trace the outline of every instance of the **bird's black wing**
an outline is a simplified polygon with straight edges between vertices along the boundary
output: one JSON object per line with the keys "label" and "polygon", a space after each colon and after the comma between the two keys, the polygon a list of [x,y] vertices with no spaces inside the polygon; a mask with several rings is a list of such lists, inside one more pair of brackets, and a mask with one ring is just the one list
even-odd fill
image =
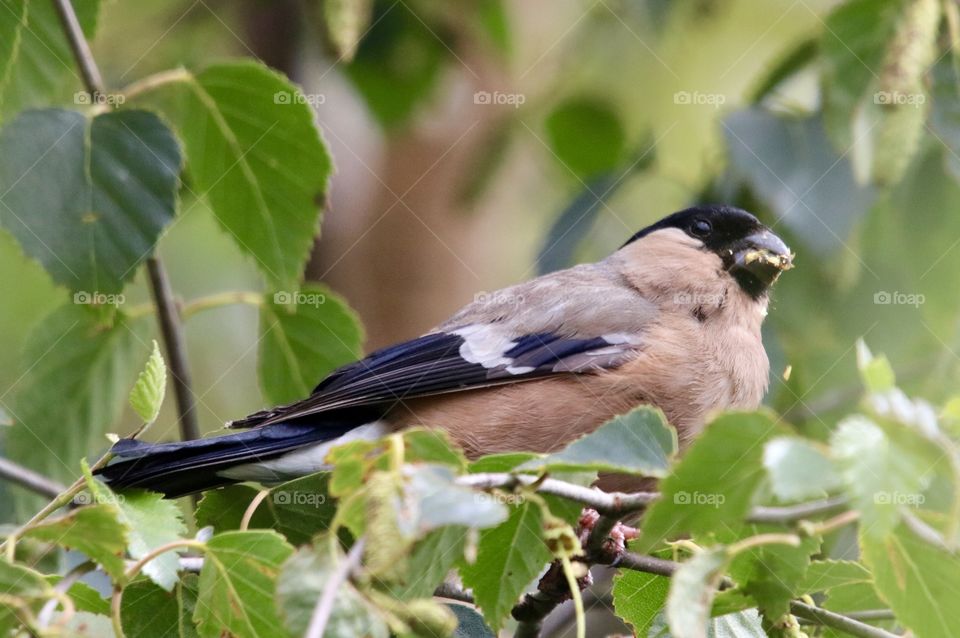
{"label": "bird's black wing", "polygon": [[431,333],[375,352],[363,359],[338,369],[322,381],[308,398],[291,404],[262,411],[230,423],[229,427],[253,427],[294,420],[311,415],[363,408],[379,408],[380,413],[407,399],[539,378],[553,374],[585,372],[615,367],[632,356],[637,343],[625,335],[611,335],[572,337],[549,333],[509,336],[497,325],[475,325],[452,331]]}

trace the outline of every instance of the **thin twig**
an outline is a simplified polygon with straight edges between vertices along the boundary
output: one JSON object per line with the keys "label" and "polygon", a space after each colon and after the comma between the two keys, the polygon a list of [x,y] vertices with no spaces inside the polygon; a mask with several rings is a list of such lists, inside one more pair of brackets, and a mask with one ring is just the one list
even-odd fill
{"label": "thin twig", "polygon": [[328,621],[332,612],[336,598],[341,586],[348,578],[350,574],[359,566],[363,551],[365,540],[362,536],[354,544],[345,558],[329,577],[313,611],[307,630],[304,634],[305,638],[322,638]]}
{"label": "thin twig", "polygon": [[192,389],[191,375],[187,361],[185,339],[182,322],[167,275],[159,256],[155,255],[147,259],[148,270],[152,293],[157,309],[157,314],[166,350],[168,363],[173,379],[173,385],[178,411],[178,420],[182,440],[192,440],[200,437],[195,407],[195,399]]}
{"label": "thin twig", "polygon": [[77,565],[66,574],[61,580],[57,582],[53,589],[64,596],[53,598],[46,602],[37,617],[37,623],[39,627],[44,628],[49,625],[58,604],[62,602],[63,597],[69,598],[66,594],[73,585],[86,574],[96,569],[97,566],[95,562],[88,560]]}
{"label": "thin twig", "polygon": [[874,627],[849,617],[797,601],[791,601],[790,606],[790,612],[798,618],[815,622],[821,625],[842,631],[858,638],[900,638],[897,635],[880,628]]}
{"label": "thin twig", "polygon": [[59,494],[66,490],[66,486],[54,480],[5,458],[0,457],[0,477],[26,488],[50,499],[56,498]]}
{"label": "thin twig", "polygon": [[82,77],[85,86],[93,99],[91,103],[97,103],[97,97],[105,92],[104,83],[70,0],[54,0],[54,5],[57,11],[60,21]]}

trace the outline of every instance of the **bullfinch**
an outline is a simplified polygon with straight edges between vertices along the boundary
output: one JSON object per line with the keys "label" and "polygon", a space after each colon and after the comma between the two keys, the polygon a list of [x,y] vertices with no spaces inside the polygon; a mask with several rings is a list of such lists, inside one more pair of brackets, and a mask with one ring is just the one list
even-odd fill
{"label": "bullfinch", "polygon": [[767,388],[770,367],[761,339],[761,324],[767,312],[769,290],[782,271],[792,267],[793,256],[783,241],[749,213],[730,206],[698,206],[675,213],[637,232],[620,249],[601,261],[579,265],[481,296],[425,335],[377,351],[330,374],[303,400],[258,412],[226,425],[242,432],[198,440],[153,444],[125,438],[113,445],[114,461],[98,473],[115,488],[141,487],[175,497],[241,481],[274,483],[328,469],[326,457],[332,447],[351,440],[376,438],[413,425],[444,429],[469,457],[508,451],[549,452],[594,429],[612,417],[643,403],[661,408],[684,445],[703,428],[708,412],[729,408],[752,409],[759,404]]}

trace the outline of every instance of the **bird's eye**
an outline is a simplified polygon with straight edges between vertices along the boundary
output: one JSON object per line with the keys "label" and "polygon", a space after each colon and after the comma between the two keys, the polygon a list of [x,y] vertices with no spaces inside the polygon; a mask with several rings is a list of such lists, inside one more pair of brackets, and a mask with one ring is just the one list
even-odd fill
{"label": "bird's eye", "polygon": [[708,221],[703,219],[699,219],[692,222],[691,229],[692,234],[698,237],[706,237],[712,230],[712,224]]}

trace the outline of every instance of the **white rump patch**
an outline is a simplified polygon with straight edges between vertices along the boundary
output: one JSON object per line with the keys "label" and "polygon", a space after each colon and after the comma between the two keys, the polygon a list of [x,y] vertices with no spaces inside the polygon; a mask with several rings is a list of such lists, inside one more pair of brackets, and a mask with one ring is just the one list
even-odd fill
{"label": "white rump patch", "polygon": [[243,481],[255,481],[268,484],[282,482],[310,474],[331,469],[330,465],[325,462],[326,456],[333,447],[355,440],[375,440],[387,434],[389,430],[383,421],[375,421],[357,427],[335,439],[297,449],[279,457],[265,461],[242,464],[217,472],[221,477]]}

